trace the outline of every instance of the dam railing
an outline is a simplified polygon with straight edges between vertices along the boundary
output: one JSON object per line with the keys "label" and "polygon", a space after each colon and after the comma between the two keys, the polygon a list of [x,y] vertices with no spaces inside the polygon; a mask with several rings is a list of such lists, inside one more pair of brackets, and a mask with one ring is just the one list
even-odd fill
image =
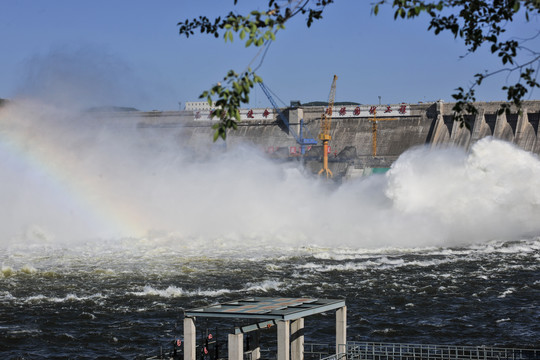
{"label": "dam railing", "polygon": [[[347,344],[338,346],[338,354],[331,355],[326,357],[320,357],[321,360],[412,360],[540,360],[540,349],[503,348],[482,346],[427,345],[419,344],[387,343],[362,342],[347,342]],[[314,355],[321,353],[317,350]],[[307,348],[306,355],[310,352]]]}

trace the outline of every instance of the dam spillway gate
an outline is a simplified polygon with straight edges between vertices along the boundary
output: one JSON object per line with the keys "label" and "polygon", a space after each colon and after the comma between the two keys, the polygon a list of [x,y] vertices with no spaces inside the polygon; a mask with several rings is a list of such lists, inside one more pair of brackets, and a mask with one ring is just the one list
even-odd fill
{"label": "dam spillway gate", "polygon": [[[376,154],[373,153],[373,118],[368,111],[375,106],[349,106],[335,107],[331,132],[332,139],[328,156],[329,166],[332,172],[342,177],[354,177],[367,168],[388,168],[403,153],[415,146],[442,147],[456,146],[469,150],[475,142],[489,136],[509,142],[526,151],[540,155],[540,101],[524,101],[521,111],[514,110],[509,114],[497,114],[502,102],[475,103],[479,113],[465,116],[468,128],[455,122],[452,111],[453,104],[438,101],[433,103],[383,105],[377,112],[377,118],[388,116],[396,117],[396,121],[383,121],[377,126]],[[276,111],[270,108],[241,110],[242,119],[237,130],[227,132],[227,141],[212,142],[216,120],[192,111],[102,113],[98,115],[120,123],[135,125],[142,131],[175,133],[179,143],[197,156],[211,149],[221,151],[248,144],[267,154],[270,158],[288,161],[302,159],[307,169],[317,172],[320,168],[323,150],[321,144],[310,146],[303,155],[296,140],[304,126],[311,135],[320,132],[320,118],[325,106],[299,106],[282,109],[290,125],[285,129],[280,122]],[[385,108],[395,109],[387,114]]]}

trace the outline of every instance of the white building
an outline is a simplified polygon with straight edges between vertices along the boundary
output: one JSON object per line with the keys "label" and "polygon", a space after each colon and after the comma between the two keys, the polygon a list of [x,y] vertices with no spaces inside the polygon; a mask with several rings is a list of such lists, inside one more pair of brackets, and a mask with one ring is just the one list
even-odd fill
{"label": "white building", "polygon": [[186,101],[185,104],[185,110],[194,111],[209,111],[213,109],[208,103],[207,101]]}

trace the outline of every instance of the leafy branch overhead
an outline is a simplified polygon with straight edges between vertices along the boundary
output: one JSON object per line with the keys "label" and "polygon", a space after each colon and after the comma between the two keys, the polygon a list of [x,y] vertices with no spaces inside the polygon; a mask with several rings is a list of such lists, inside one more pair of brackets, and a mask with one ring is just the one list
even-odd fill
{"label": "leafy branch overhead", "polygon": [[[505,85],[501,88],[506,92],[509,103],[504,104],[498,112],[510,112],[511,103],[520,108],[527,93],[540,86],[537,81],[538,69],[540,65],[540,54],[537,50],[526,47],[527,42],[540,35],[540,31],[536,30],[534,37],[522,40],[504,37],[508,24],[515,20],[519,13],[523,13],[526,21],[530,22],[531,17],[537,17],[540,11],[540,0],[497,0],[493,1],[473,0],[448,0],[430,1],[408,0],[393,0],[392,5],[395,9],[394,18],[411,19],[424,13],[431,17],[429,28],[437,35],[444,31],[449,31],[457,38],[462,38],[469,54],[473,53],[483,46],[489,46],[490,52],[500,58],[501,63],[504,67],[490,72],[486,70],[475,75],[471,85],[467,88],[458,87],[452,96],[457,101],[453,109],[457,120],[463,125],[468,126],[464,119],[464,113],[476,114],[477,111],[473,104],[475,100],[475,88],[481,85],[484,79],[503,72],[510,74],[517,73],[518,81],[512,85]],[[386,0],[381,0],[373,6],[372,10],[376,15],[380,6],[390,2]]]}
{"label": "leafy branch overhead", "polygon": [[[252,11],[245,16],[231,11],[227,16],[211,20],[204,16],[178,23],[180,35],[184,35],[189,38],[198,29],[200,33],[212,35],[217,38],[223,36],[224,40],[232,42],[236,34],[240,40],[244,42],[246,47],[253,46],[260,47],[275,40],[277,32],[284,29],[287,21],[299,14],[306,15],[306,24],[309,28],[314,20],[321,19],[324,8],[334,0],[316,0],[290,1],[285,6],[280,4],[275,0],[269,0],[267,11]],[[249,68],[240,75],[231,69],[224,78],[223,82],[219,82],[210,89],[203,92],[199,97],[207,100],[210,106],[216,107],[210,117],[216,117],[220,120],[214,127],[214,142],[220,137],[226,139],[227,129],[236,129],[240,119],[239,110],[242,103],[249,104],[249,93],[254,84],[263,80]]]}
{"label": "leafy branch overhead", "polygon": [[[463,125],[468,126],[465,120],[464,113],[474,114],[478,111],[474,107],[476,87],[481,85],[483,80],[500,73],[517,74],[516,84],[501,86],[507,95],[508,103],[501,108],[499,112],[509,112],[512,103],[519,109],[526,95],[536,88],[540,87],[537,78],[540,65],[540,51],[527,47],[527,43],[540,35],[539,29],[530,39],[514,39],[504,37],[507,25],[523,14],[527,22],[531,22],[531,18],[538,16],[540,11],[540,0],[439,0],[435,1],[413,0],[380,0],[372,4],[372,14],[377,15],[381,6],[391,6],[394,10],[394,19],[413,19],[423,14],[431,18],[428,30],[432,30],[436,35],[446,31],[463,40],[469,54],[473,53],[483,46],[488,46],[492,54],[498,56],[503,67],[490,72],[486,70],[476,74],[468,87],[458,87],[452,96],[456,101],[454,108],[455,118]],[[277,32],[285,29],[285,23],[299,14],[304,15],[307,27],[310,27],[313,21],[322,19],[323,13],[334,0],[290,0],[286,2],[275,0],[268,0],[266,11],[253,11],[245,15],[239,14],[232,11],[226,16],[211,20],[204,16],[178,23],[180,35],[191,36],[197,31],[217,37],[223,36],[225,41],[233,41],[235,34],[248,47],[252,45],[260,47],[275,40]],[[235,129],[239,120],[239,110],[241,103],[248,103],[250,90],[255,82],[263,81],[249,68],[240,75],[231,70],[224,79],[225,87],[219,83],[201,94],[200,98],[206,98],[211,106],[217,106],[212,116],[216,116],[221,120],[216,126],[215,140],[219,137],[226,138],[226,131],[231,128]],[[235,6],[238,0],[234,0]],[[214,103],[214,95],[217,99]]]}
{"label": "leafy branch overhead", "polygon": [[219,82],[209,90],[203,92],[199,97],[206,98],[209,104],[213,105],[212,96],[216,95],[218,99],[214,104],[216,108],[211,114],[212,117],[216,117],[221,120],[212,127],[216,130],[214,136],[214,142],[220,137],[225,139],[227,129],[231,128],[237,130],[237,124],[240,120],[240,111],[239,113],[240,103],[249,103],[249,93],[255,82],[261,82],[262,79],[249,69],[246,72],[240,75],[231,70],[223,80],[229,86],[225,87]]}
{"label": "leafy branch overhead", "polygon": [[[210,34],[218,38],[223,31],[224,33],[224,39],[232,41],[233,36],[232,33],[238,33],[241,40],[244,40],[245,36],[249,36],[245,43],[246,47],[253,45],[259,46],[263,45],[265,40],[275,40],[275,33],[279,30],[284,28],[285,22],[299,14],[307,14],[306,23],[309,28],[314,20],[322,19],[322,14],[325,7],[335,0],[294,0],[288,1],[286,5],[280,5],[277,0],[268,0],[267,11],[252,11],[246,15],[238,14],[232,11],[225,17],[218,17],[212,21],[205,16],[201,16],[191,20],[187,19],[183,22],[178,22],[179,30],[179,34],[188,37],[194,34],[196,29],[200,29],[200,33]],[[236,5],[238,0],[234,0],[234,5]]]}

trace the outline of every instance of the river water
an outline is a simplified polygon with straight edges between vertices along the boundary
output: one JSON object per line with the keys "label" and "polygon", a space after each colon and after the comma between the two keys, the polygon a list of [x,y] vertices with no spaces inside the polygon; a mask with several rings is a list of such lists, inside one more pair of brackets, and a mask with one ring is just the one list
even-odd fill
{"label": "river water", "polygon": [[[348,309],[348,340],[436,344],[485,345],[507,347],[538,347],[540,330],[540,239],[499,242],[455,248],[365,250],[348,248],[336,249],[329,248],[261,249],[260,254],[222,254],[208,247],[197,254],[187,254],[181,249],[156,248],[149,245],[134,251],[104,244],[68,249],[49,247],[3,251],[0,258],[4,264],[0,295],[0,350],[4,358],[134,358],[155,354],[160,346],[167,347],[173,339],[182,337],[182,310],[213,303],[255,296],[334,298],[345,299]],[[306,319],[306,342],[332,342],[335,317],[331,313]],[[200,327],[213,329],[218,326],[216,322],[201,320]],[[129,247],[132,240],[123,240],[123,246]],[[222,341],[226,341],[226,333],[222,331]]]}
{"label": "river water", "polygon": [[[348,309],[348,340],[540,348],[540,162],[537,156],[490,138],[481,141],[468,151],[452,148],[441,149],[415,148],[402,155],[387,174],[330,184],[304,171],[300,164],[271,162],[254,148],[244,147],[195,155],[177,146],[173,132],[166,134],[126,127],[113,127],[67,113],[27,107],[0,111],[0,174],[2,180],[0,218],[0,357],[10,359],[123,358],[146,358],[182,335],[183,309],[253,296],[345,299]],[[333,342],[334,313],[306,318],[306,342]],[[228,324],[199,320],[198,328],[219,328],[217,336],[224,341]]]}

